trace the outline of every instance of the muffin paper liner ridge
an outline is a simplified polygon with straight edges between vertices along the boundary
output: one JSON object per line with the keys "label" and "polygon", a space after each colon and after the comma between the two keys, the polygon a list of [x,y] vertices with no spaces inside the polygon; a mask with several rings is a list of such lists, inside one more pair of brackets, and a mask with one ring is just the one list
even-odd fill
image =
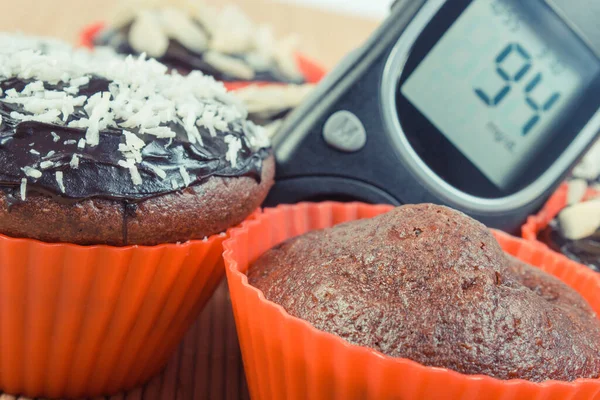
{"label": "muffin paper liner ridge", "polygon": [[[250,393],[253,399],[400,399],[404,400],[439,399],[526,399],[531,400],[600,399],[600,379],[580,379],[573,382],[548,381],[537,383],[521,380],[502,380],[480,375],[466,375],[443,368],[427,367],[407,359],[389,357],[371,349],[353,345],[334,335],[317,330],[307,322],[289,315],[281,306],[266,300],[262,293],[249,285],[245,272],[250,264],[268,249],[287,239],[311,230],[324,228],[346,221],[372,217],[390,210],[392,206],[376,206],[357,203],[337,203],[328,202],[316,204],[305,203],[268,209],[254,219],[229,232],[230,238],[224,244],[225,265]],[[557,277],[578,291],[590,304],[596,313],[600,313],[600,275],[572,261],[541,246],[495,231],[494,235],[505,251]]]}
{"label": "muffin paper liner ridge", "polygon": [[71,244],[50,244],[31,239],[19,239],[0,235],[0,391],[32,397],[41,396],[51,398],[107,395],[138,386],[160,371],[223,277],[222,244],[227,235],[219,234],[203,240],[195,240],[180,244],[166,244],[155,246],[82,246]]}

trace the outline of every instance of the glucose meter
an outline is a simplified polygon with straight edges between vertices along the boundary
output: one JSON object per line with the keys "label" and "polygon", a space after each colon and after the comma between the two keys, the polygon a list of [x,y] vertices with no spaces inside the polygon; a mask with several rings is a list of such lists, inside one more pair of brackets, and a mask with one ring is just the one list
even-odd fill
{"label": "glucose meter", "polygon": [[270,205],[308,200],[338,199],[397,204],[425,202],[444,204],[463,211],[492,227],[513,231],[543,203],[597,137],[600,126],[600,24],[600,4],[592,0],[397,0],[388,18],[366,43],[350,55],[319,85],[310,99],[290,116],[273,142],[277,163],[277,182],[266,203]]}

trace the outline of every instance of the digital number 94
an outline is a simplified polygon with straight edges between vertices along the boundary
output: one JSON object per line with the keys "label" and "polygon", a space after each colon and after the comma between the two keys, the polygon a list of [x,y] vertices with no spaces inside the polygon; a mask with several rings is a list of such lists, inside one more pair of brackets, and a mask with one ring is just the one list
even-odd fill
{"label": "digital number 94", "polygon": [[[504,83],[502,87],[495,93],[489,94],[480,88],[475,88],[476,95],[486,104],[491,107],[497,107],[511,90],[514,83],[518,82],[527,75],[531,68],[531,57],[527,51],[518,43],[510,43],[499,53],[495,60],[496,73],[503,79]],[[538,72],[530,80],[524,88],[525,103],[532,109],[532,117],[526,121],[522,128],[521,134],[525,136],[537,125],[541,118],[541,114],[550,110],[555,104],[560,97],[560,92],[553,92],[542,104],[539,104],[531,97],[535,89],[542,83],[543,77],[542,73]],[[503,68],[504,61],[513,53],[520,57],[522,64],[518,70],[512,75]]]}

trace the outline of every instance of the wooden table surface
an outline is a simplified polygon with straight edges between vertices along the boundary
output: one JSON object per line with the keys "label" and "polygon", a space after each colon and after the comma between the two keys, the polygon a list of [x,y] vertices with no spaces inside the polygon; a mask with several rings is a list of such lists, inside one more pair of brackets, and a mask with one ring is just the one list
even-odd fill
{"label": "wooden table surface", "polygon": [[[211,399],[244,399],[248,397],[229,299],[226,285],[222,285],[213,297],[176,352],[163,373],[141,388],[113,397],[114,400],[139,400],[162,399],[166,400]],[[230,3],[238,4],[254,21],[271,24],[277,34],[297,33],[300,38],[300,50],[327,68],[331,68],[348,52],[363,42],[377,25],[377,21],[342,15],[263,0],[229,0]],[[31,34],[52,36],[75,43],[82,28],[91,23],[106,20],[120,0],[0,0],[0,25],[5,32],[18,31]],[[0,394],[0,400],[16,400],[13,396]],[[225,2],[217,0],[208,0],[217,4]]]}

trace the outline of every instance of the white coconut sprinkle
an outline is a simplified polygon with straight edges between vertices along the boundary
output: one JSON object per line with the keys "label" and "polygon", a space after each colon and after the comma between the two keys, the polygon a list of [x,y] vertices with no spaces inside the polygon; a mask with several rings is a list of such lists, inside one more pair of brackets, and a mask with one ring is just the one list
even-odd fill
{"label": "white coconut sprinkle", "polygon": [[143,181],[136,166],[134,165],[133,165],[129,167],[129,170],[131,175],[132,181],[134,184],[135,185],[140,185],[144,182]]}
{"label": "white coconut sprinkle", "polygon": [[177,189],[178,187],[177,181],[173,179],[171,181],[171,185],[173,189]]}
{"label": "white coconut sprinkle", "polygon": [[89,119],[85,118],[81,118],[77,120],[73,120],[68,123],[67,126],[73,128],[86,128],[89,124]]}
{"label": "white coconut sprinkle", "polygon": [[224,138],[224,140],[229,146],[226,155],[226,160],[229,161],[234,169],[237,165],[237,161],[239,150],[243,149],[242,148],[242,143],[239,138],[232,135],[229,135]]}
{"label": "white coconut sprinkle", "polygon": [[159,126],[161,127],[147,128],[143,129],[143,133],[146,133],[154,136],[158,138],[174,138],[176,135],[176,133],[168,127],[164,126]]}
{"label": "white coconut sprinkle", "polygon": [[127,131],[123,131],[123,135],[125,136],[125,143],[119,144],[119,149],[128,160],[132,160],[136,163],[142,163],[142,155],[141,150],[145,147],[146,143],[142,140],[135,134]]}
{"label": "white coconut sprinkle", "polygon": [[28,95],[32,94],[36,92],[43,92],[44,90],[44,85],[42,81],[36,81],[26,85],[24,89],[22,90],[21,94]]}
{"label": "white coconut sprinkle", "polygon": [[89,77],[85,76],[82,76],[82,77],[71,79],[70,83],[73,88],[73,86],[78,87],[88,84],[90,80]]}
{"label": "white coconut sprinkle", "polygon": [[59,121],[60,110],[50,110],[44,113],[36,115],[28,115],[17,112],[14,111],[10,113],[11,118],[22,121],[32,121],[51,124]]}
{"label": "white coconut sprinkle", "polygon": [[42,161],[40,164],[40,168],[43,170],[53,167],[55,164],[54,162],[50,161]]}
{"label": "white coconut sprinkle", "polygon": [[94,106],[89,119],[89,123],[86,135],[86,142],[92,147],[99,145],[99,135],[101,119],[108,113],[110,106],[110,98],[111,94],[108,92],[94,94],[88,101],[88,105],[94,98],[97,98],[97,104]]}
{"label": "white coconut sprinkle", "polygon": [[60,136],[54,132],[51,132],[52,138],[53,136],[53,141],[56,142],[60,141]]}
{"label": "white coconut sprinkle", "polygon": [[82,138],[82,139],[79,140],[77,146],[80,149],[84,149],[86,145],[86,140]]}
{"label": "white coconut sprinkle", "polygon": [[63,172],[61,171],[56,171],[55,174],[55,178],[60,189],[62,193],[65,193],[66,190],[63,179]]}
{"label": "white coconut sprinkle", "polygon": [[67,88],[65,88],[65,91],[72,94],[76,94],[80,91],[79,90],[80,87],[88,84],[90,80],[88,76],[83,76],[78,78],[72,79],[70,81],[70,86]]}
{"label": "white coconut sprinkle", "polygon": [[71,159],[70,164],[71,168],[76,169],[80,168],[79,167],[79,156],[76,154],[74,154]]}
{"label": "white coconut sprinkle", "polygon": [[133,160],[120,160],[118,163],[121,167],[129,169],[132,181],[135,185],[140,185],[144,182],[143,181],[136,166],[132,161]]}
{"label": "white coconut sprinkle", "polygon": [[77,144],[77,141],[75,140],[67,140],[62,143],[65,145],[73,145]]}
{"label": "white coconut sprinkle", "polygon": [[149,163],[146,163],[145,166],[149,168],[151,170],[160,178],[164,180],[167,176],[166,172],[162,169]]}
{"label": "white coconut sprinkle", "polygon": [[36,150],[34,149],[30,149],[30,153],[36,155],[38,155],[39,157],[40,153]]}
{"label": "white coconut sprinkle", "polygon": [[191,181],[191,180],[190,176],[185,168],[186,167],[180,166],[179,169],[180,174],[184,182],[184,184],[186,187],[190,185]]}
{"label": "white coconut sprinkle", "polygon": [[26,178],[22,178],[21,180],[20,191],[21,200],[24,201],[26,200],[27,186],[27,180]]}
{"label": "white coconut sprinkle", "polygon": [[22,169],[25,174],[26,175],[35,179],[37,179],[41,177],[42,176],[42,172],[37,169],[27,166]]}
{"label": "white coconut sprinkle", "polygon": [[56,153],[56,152],[52,150],[48,152],[44,158],[49,158],[55,155]]}

